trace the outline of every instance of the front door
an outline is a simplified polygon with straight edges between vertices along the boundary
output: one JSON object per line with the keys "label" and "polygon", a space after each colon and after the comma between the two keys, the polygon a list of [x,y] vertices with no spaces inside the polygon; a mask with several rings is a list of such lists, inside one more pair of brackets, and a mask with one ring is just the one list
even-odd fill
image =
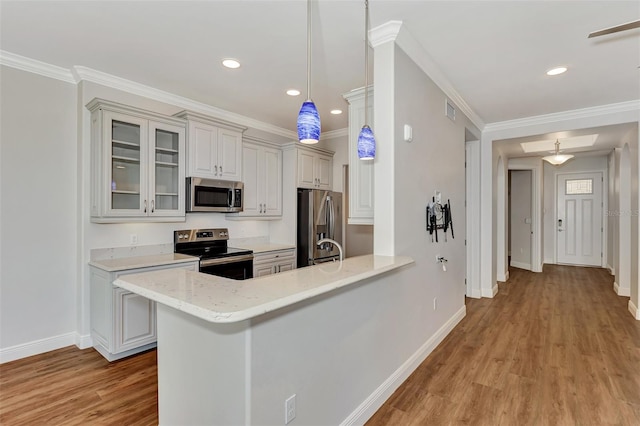
{"label": "front door", "polygon": [[563,264],[597,266],[602,266],[602,172],[593,172],[591,173],[569,174],[558,174],[556,231],[557,235],[557,263]]}

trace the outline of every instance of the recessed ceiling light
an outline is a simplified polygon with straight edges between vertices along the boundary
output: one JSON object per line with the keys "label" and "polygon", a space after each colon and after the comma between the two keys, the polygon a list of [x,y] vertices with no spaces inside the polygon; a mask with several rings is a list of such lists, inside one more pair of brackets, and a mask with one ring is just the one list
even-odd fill
{"label": "recessed ceiling light", "polygon": [[287,95],[292,96],[296,96],[300,95],[300,91],[295,89],[290,89],[286,91]]}
{"label": "recessed ceiling light", "polygon": [[240,67],[240,63],[237,60],[228,58],[230,59],[224,59],[222,62],[223,66],[227,67],[228,68],[235,69]]}
{"label": "recessed ceiling light", "polygon": [[342,114],[342,110],[338,109],[334,109],[330,111],[331,114],[336,115]]}
{"label": "recessed ceiling light", "polygon": [[560,67],[558,67],[548,70],[546,74],[550,76],[553,76],[561,74],[567,71],[567,68],[562,66]]}

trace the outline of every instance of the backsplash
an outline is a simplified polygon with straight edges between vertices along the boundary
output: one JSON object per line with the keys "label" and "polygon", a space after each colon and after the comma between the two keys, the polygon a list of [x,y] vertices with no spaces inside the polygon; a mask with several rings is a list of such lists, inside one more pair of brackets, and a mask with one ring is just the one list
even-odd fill
{"label": "backsplash", "polygon": [[166,243],[168,244],[149,245],[106,248],[94,249],[90,250],[90,260],[94,261],[99,260],[124,258],[129,257],[154,255],[172,253],[174,252],[174,247],[173,243]]}

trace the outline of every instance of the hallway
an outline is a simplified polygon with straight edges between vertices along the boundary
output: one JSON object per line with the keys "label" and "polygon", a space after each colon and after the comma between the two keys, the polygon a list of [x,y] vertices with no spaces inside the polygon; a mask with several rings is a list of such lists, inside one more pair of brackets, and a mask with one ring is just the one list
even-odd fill
{"label": "hallway", "polygon": [[627,307],[628,298],[617,296],[612,289],[613,279],[605,269],[545,265],[542,274],[511,268],[509,282],[501,284],[495,299],[467,299],[467,316],[378,411],[366,425],[433,425],[456,424],[491,425],[602,425],[607,424],[640,425],[640,323],[630,316]]}

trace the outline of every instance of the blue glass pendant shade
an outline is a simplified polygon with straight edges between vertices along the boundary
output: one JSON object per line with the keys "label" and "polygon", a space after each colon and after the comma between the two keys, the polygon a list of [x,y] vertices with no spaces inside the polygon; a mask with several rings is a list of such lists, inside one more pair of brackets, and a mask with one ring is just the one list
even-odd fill
{"label": "blue glass pendant shade", "polygon": [[376,150],[375,140],[374,135],[371,129],[368,125],[364,125],[361,130],[360,135],[359,133],[357,144],[358,158],[362,160],[372,160],[375,158]]}
{"label": "blue glass pendant shade", "polygon": [[312,100],[307,100],[302,104],[297,121],[297,126],[299,141],[304,144],[314,144],[319,141],[321,129],[320,117],[315,105]]}

